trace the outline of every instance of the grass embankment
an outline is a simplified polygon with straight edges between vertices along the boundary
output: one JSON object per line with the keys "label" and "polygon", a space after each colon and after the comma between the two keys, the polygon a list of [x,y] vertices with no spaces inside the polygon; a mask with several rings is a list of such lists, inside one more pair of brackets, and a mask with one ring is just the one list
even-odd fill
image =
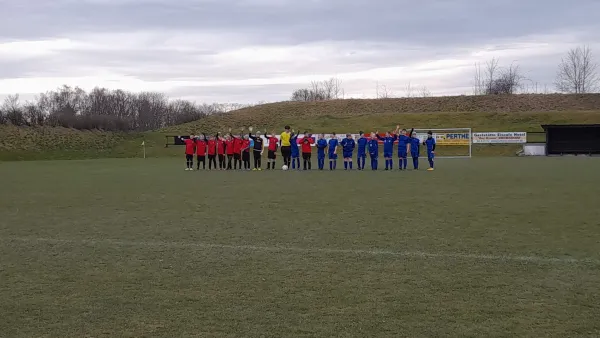
{"label": "grass embankment", "polygon": [[[147,157],[181,156],[182,149],[178,147],[164,148],[165,136],[203,132],[226,131],[229,127],[237,129],[244,126],[254,126],[259,129],[279,132],[284,125],[288,124],[299,130],[308,130],[314,133],[334,131],[338,133],[392,129],[397,124],[407,127],[430,128],[471,127],[475,131],[515,131],[542,132],[540,124],[581,123],[600,123],[600,94],[595,94],[581,95],[526,95],[504,96],[472,96],[371,100],[340,100],[314,103],[284,102],[255,106],[152,132],[142,133],[113,133],[82,131],[59,128],[39,128],[0,126],[0,160],[71,159],[110,157],[137,157],[142,155],[141,141],[145,141]],[[513,155],[521,146],[509,145],[474,146],[472,154],[484,156]]]}

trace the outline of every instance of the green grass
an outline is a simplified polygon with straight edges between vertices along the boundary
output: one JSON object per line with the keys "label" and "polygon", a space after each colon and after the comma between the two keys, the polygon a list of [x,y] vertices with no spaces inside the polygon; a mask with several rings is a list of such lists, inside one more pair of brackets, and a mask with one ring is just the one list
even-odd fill
{"label": "green grass", "polygon": [[568,157],[563,158],[474,158],[470,160],[438,160],[437,171],[379,172],[184,172],[181,159],[128,159],[72,161],[7,162],[0,164],[0,314],[0,337],[322,337],[326,336],[387,337],[588,337],[600,335],[600,271],[598,185],[600,178],[600,158]]}

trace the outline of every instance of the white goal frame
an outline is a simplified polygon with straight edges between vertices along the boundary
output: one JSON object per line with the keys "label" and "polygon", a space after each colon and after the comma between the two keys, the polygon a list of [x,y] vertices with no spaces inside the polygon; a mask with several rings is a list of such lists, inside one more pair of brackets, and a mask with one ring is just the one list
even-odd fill
{"label": "white goal frame", "polygon": [[[414,132],[418,134],[417,137],[427,133],[428,131],[432,131],[433,134],[436,135],[436,133],[444,132],[446,134],[458,133],[461,134],[468,134],[468,155],[444,156],[434,156],[437,158],[471,158],[472,154],[473,138],[472,128],[440,128],[434,129],[418,128],[414,128]],[[420,158],[428,158],[425,156],[420,156]]]}

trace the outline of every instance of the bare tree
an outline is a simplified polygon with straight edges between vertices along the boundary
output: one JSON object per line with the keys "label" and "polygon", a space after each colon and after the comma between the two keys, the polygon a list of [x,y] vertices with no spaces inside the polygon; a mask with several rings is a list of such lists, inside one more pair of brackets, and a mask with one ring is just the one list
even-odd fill
{"label": "bare tree", "polygon": [[378,82],[376,82],[376,98],[379,99],[384,99],[393,97],[393,94],[391,90],[385,85]]}
{"label": "bare tree", "polygon": [[292,94],[290,100],[295,101],[305,101],[303,102],[320,101],[343,98],[345,94],[344,90],[341,85],[342,81],[336,78],[331,78],[324,81],[312,81],[309,88],[303,88],[295,90]]}
{"label": "bare tree", "polygon": [[3,119],[7,122],[14,125],[18,126],[25,125],[26,121],[23,112],[19,103],[19,95],[18,94],[14,95],[10,95],[6,97],[0,109],[2,111]]}
{"label": "bare tree", "polygon": [[499,67],[499,59],[493,58],[487,62],[483,71],[480,63],[475,63],[475,72],[473,84],[473,94],[478,95],[507,94],[515,94],[522,86],[522,82],[524,78],[521,73],[519,66],[513,63],[508,67]]}
{"label": "bare tree", "polygon": [[431,93],[429,89],[425,86],[423,86],[420,91],[421,97],[430,97],[431,95]]}
{"label": "bare tree", "polygon": [[562,59],[559,65],[556,77],[555,84],[558,91],[568,93],[575,93],[580,94],[593,92],[598,88],[600,81],[597,70],[598,64],[594,61],[591,49],[587,46],[573,48],[567,53],[566,57]]}
{"label": "bare tree", "polygon": [[405,95],[404,96],[408,98],[413,97],[413,93],[414,89],[412,86],[411,82],[409,81],[405,88],[405,92],[404,90]]}

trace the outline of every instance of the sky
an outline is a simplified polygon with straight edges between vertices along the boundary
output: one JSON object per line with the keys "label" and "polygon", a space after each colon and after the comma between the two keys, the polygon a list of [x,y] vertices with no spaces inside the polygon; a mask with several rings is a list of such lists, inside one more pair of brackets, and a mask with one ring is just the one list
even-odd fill
{"label": "sky", "polygon": [[36,94],[67,85],[89,90],[96,86],[133,91],[161,91],[170,96],[199,102],[242,103],[271,102],[289,99],[294,89],[308,87],[311,82],[335,77],[342,81],[344,97],[367,98],[376,96],[378,87],[394,96],[420,95],[423,91],[435,95],[471,95],[475,64],[498,58],[501,66],[519,65],[529,89],[554,91],[553,81],[562,56],[571,48],[587,44],[600,60],[600,0],[579,0],[571,3],[564,0],[424,0],[416,1],[394,0],[43,0],[0,0],[0,99],[17,92],[23,100],[33,99]]}

